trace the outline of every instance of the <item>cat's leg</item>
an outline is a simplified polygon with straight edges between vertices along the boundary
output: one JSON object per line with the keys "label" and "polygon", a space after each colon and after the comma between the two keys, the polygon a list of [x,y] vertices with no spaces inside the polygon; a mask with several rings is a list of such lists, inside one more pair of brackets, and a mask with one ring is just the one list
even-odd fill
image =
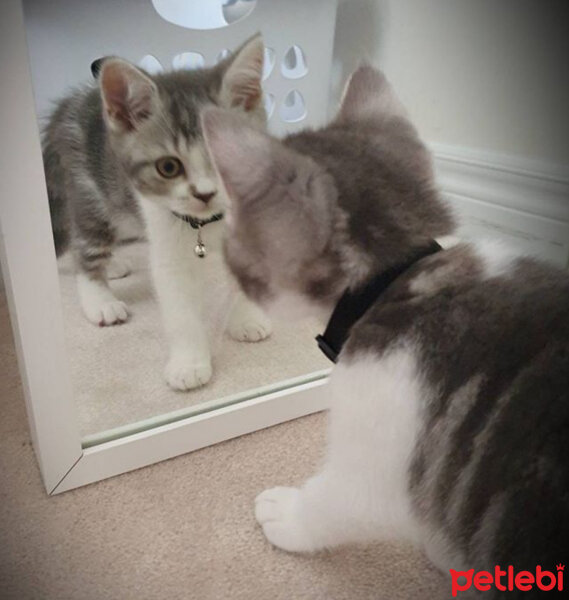
{"label": "cat's leg", "polygon": [[345,474],[336,469],[335,465],[329,463],[321,473],[311,478],[301,488],[287,487],[277,487],[266,490],[257,496],[255,503],[255,516],[268,540],[274,545],[284,550],[292,552],[309,552],[357,541],[365,541],[369,539],[366,514],[358,514],[357,496],[365,490],[350,489],[350,483],[345,480]]}
{"label": "cat's leg", "polygon": [[[73,251],[77,274],[77,285],[80,304],[87,319],[96,325],[105,326],[123,323],[128,319],[128,311],[125,303],[116,298],[109,287],[107,273],[116,239],[116,233],[105,197],[100,193],[95,183],[87,177],[70,177],[66,181],[71,206]],[[81,165],[69,169],[70,174],[80,171]]]}
{"label": "cat's leg", "polygon": [[[143,240],[144,236],[143,225],[140,218],[135,212],[134,206],[131,210],[126,209],[113,219],[113,224],[116,231],[117,244],[124,244]],[[110,280],[123,278],[129,275],[132,271],[132,263],[126,258],[118,256],[114,253],[107,267],[107,278]]]}
{"label": "cat's leg", "polygon": [[209,381],[212,375],[212,364],[209,335],[207,325],[203,317],[204,285],[202,269],[206,267],[193,253],[193,243],[192,230],[184,224],[161,222],[159,212],[151,223],[152,229],[150,252],[154,285],[158,298],[168,345],[169,355],[165,369],[165,377],[169,386],[175,390],[184,391],[204,385]]}
{"label": "cat's leg", "polygon": [[212,376],[212,362],[208,334],[201,317],[200,308],[201,298],[197,297],[198,291],[192,288],[192,281],[186,269],[170,269],[155,276],[156,288],[159,299],[169,347],[169,356],[165,370],[166,381],[171,388],[181,391],[189,390],[206,384]]}
{"label": "cat's leg", "polygon": [[333,547],[344,543],[401,537],[418,543],[420,530],[413,515],[409,486],[409,465],[420,427],[419,409],[421,394],[425,393],[418,376],[413,353],[404,348],[386,354],[380,359],[369,354],[347,365],[340,361],[333,373],[327,392],[331,398],[328,454],[324,469],[298,489],[279,487],[266,490],[256,498],[255,515],[269,541],[282,549],[301,552]]}
{"label": "cat's leg", "polygon": [[268,338],[272,332],[272,326],[270,320],[259,307],[247,299],[242,292],[238,292],[238,297],[232,309],[227,326],[227,331],[232,338],[238,341],[255,342]]}
{"label": "cat's leg", "polygon": [[76,245],[75,254],[77,269],[77,284],[80,303],[83,311],[88,320],[99,326],[106,326],[124,323],[128,318],[128,310],[126,304],[115,297],[109,287],[107,279],[107,271],[112,255],[112,233],[110,227],[102,224],[102,228],[108,228],[107,232],[96,237],[87,237],[83,235]]}
{"label": "cat's leg", "polygon": [[116,279],[120,279],[128,276],[132,271],[132,267],[130,261],[124,258],[113,255],[110,260],[109,264],[107,265],[106,272],[107,278],[110,280]]}

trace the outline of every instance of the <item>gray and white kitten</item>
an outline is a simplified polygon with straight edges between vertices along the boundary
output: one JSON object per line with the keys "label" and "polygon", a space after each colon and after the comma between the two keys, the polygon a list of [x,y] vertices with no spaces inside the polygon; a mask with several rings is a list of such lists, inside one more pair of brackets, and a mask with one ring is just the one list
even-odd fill
{"label": "gray and white kitten", "polygon": [[[494,564],[535,571],[536,564],[554,571],[557,562],[565,563],[569,546],[569,274],[530,258],[516,257],[489,245],[459,244],[419,261],[396,280],[354,326],[327,386],[331,399],[327,456],[321,471],[299,488],[278,487],[264,491],[256,500],[256,516],[270,542],[288,551],[312,551],[351,542],[401,537],[419,544],[440,569],[494,569]],[[326,128],[298,133],[278,142],[218,108],[203,113],[203,130],[216,166],[230,197],[224,255],[246,294],[270,312],[317,312],[327,319],[345,289],[356,289],[376,274],[404,260],[435,237],[450,235],[454,227],[452,216],[437,194],[429,154],[383,75],[367,65],[352,74],[338,115]]]}
{"label": "gray and white kitten", "polygon": [[[75,258],[80,302],[87,319],[101,326],[125,322],[128,316],[126,304],[115,297],[108,284],[108,278],[127,276],[129,267],[111,259],[114,245],[122,239],[139,235],[140,215],[146,224],[154,283],[161,307],[170,350],[165,376],[171,388],[183,390],[205,384],[212,375],[211,348],[213,335],[206,326],[205,308],[209,308],[208,318],[215,320],[204,284],[205,271],[212,268],[223,269],[221,262],[198,258],[194,253],[198,232],[173,213],[204,220],[223,210],[225,194],[215,175],[201,133],[199,114],[204,106],[218,105],[242,114],[250,124],[263,129],[266,119],[262,98],[261,81],[264,49],[261,36],[256,35],[231,56],[213,68],[190,71],[178,71],[151,76],[123,59],[111,58],[102,61],[97,85],[80,89],[60,101],[44,132],[43,147],[46,177],[56,249],[59,255],[70,246]],[[221,302],[217,289],[215,303],[221,312],[227,312],[229,304],[233,304],[227,323],[228,333],[237,340],[257,341],[270,335],[271,326],[266,316],[240,293],[234,301],[227,273],[226,302]],[[223,221],[204,226],[202,235],[210,253],[220,251]]]}

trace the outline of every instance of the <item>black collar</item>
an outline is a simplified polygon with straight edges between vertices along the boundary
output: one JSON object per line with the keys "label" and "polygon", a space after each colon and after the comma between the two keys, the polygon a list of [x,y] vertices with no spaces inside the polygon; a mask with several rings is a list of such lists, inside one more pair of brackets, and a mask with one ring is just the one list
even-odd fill
{"label": "black collar", "polygon": [[414,264],[423,258],[442,250],[441,246],[434,240],[427,246],[416,250],[408,260],[387,270],[374,277],[366,284],[355,291],[347,289],[338,302],[334,310],[323,335],[318,335],[316,339],[319,347],[326,356],[335,363],[342,348],[349,335],[351,328],[367,311],[371,306],[396,278],[402,274]]}
{"label": "black collar", "polygon": [[219,221],[223,219],[223,213],[217,213],[213,215],[207,219],[200,219],[193,217],[189,215],[183,215],[178,213],[174,211],[171,211],[173,215],[187,223],[189,223],[193,229],[197,229],[211,223]]}

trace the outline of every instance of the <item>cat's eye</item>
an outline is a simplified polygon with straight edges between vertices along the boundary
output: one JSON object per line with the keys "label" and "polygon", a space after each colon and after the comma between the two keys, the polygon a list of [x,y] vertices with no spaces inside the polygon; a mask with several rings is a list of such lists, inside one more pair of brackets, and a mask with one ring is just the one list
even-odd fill
{"label": "cat's eye", "polygon": [[156,168],[158,172],[162,177],[170,179],[176,177],[184,173],[184,168],[180,160],[175,157],[164,157],[156,160]]}

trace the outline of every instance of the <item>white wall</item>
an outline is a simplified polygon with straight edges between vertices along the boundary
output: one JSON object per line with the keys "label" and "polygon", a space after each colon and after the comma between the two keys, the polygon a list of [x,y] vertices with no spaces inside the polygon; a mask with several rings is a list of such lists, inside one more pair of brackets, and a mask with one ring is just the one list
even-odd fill
{"label": "white wall", "polygon": [[481,149],[561,165],[569,164],[569,70],[566,65],[569,54],[569,1],[558,0],[342,0],[339,7],[335,48],[338,81],[343,80],[362,55],[366,56],[386,72],[426,141]]}

